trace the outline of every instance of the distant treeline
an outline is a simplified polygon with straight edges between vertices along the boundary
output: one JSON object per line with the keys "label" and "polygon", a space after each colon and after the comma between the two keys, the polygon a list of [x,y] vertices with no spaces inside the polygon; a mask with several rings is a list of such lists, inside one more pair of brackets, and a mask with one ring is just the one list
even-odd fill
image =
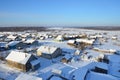
{"label": "distant treeline", "polygon": [[8,31],[12,32],[25,31],[31,30],[40,31],[46,31],[48,29],[45,27],[0,27],[0,32]]}
{"label": "distant treeline", "polygon": [[116,27],[117,26],[113,27],[115,26],[97,26],[95,27],[80,27],[78,28],[85,29],[98,30],[111,30],[112,32],[112,30],[116,31],[120,31],[120,26]]}

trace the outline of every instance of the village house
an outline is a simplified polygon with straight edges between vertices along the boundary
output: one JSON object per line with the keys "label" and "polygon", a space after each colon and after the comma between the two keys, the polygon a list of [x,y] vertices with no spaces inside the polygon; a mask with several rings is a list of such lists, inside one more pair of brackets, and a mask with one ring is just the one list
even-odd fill
{"label": "village house", "polygon": [[15,49],[17,44],[21,42],[19,41],[12,41],[8,43],[8,45],[9,49]]}
{"label": "village house", "polygon": [[89,50],[89,52],[86,52],[80,56],[81,58],[81,60],[86,61],[100,61],[98,60],[103,59],[104,55],[105,54],[102,54],[92,51]]}
{"label": "village house", "polygon": [[55,39],[55,41],[63,41],[64,39],[63,35],[58,35]]}
{"label": "village house", "polygon": [[[6,58],[6,61],[8,65],[8,66],[13,67],[25,72],[31,69],[32,69],[31,62],[32,61],[36,60],[37,58],[34,56],[30,54],[21,52],[13,51],[12,50]],[[39,67],[39,66],[38,65],[38,67]]]}
{"label": "village house", "polygon": [[22,42],[23,41],[12,41],[8,43],[8,48],[11,49],[23,49],[28,47],[28,45],[27,44]]}
{"label": "village house", "polygon": [[5,35],[1,34],[0,35],[0,41],[3,42],[4,42],[4,40],[7,36],[4,34]]}
{"label": "village house", "polygon": [[22,39],[22,37],[18,35],[17,36],[15,39],[15,41],[21,41]]}
{"label": "village house", "polygon": [[73,46],[76,44],[76,41],[74,40],[69,40],[68,39],[67,44]]}
{"label": "village house", "polygon": [[7,49],[8,48],[7,43],[8,42],[0,42],[0,51],[3,51]]}
{"label": "village house", "polygon": [[9,39],[14,40],[15,40],[17,36],[10,35],[6,37]]}
{"label": "village house", "polygon": [[87,39],[76,39],[77,42],[83,43],[91,45],[94,44],[95,40],[96,39],[89,39],[91,40]]}
{"label": "village house", "polygon": [[23,42],[26,43],[28,45],[36,45],[37,46],[38,45],[38,41],[34,39],[28,39]]}
{"label": "village house", "polygon": [[92,49],[99,52],[108,53],[115,53],[117,51],[114,49],[103,49],[95,47]]}
{"label": "village house", "polygon": [[40,48],[38,48],[37,53],[38,56],[42,56],[42,57],[50,59],[55,58],[61,55],[62,54],[62,50],[58,47],[50,46],[40,46]]}
{"label": "village house", "polygon": [[119,39],[115,36],[112,36],[111,38],[112,40],[116,40]]}

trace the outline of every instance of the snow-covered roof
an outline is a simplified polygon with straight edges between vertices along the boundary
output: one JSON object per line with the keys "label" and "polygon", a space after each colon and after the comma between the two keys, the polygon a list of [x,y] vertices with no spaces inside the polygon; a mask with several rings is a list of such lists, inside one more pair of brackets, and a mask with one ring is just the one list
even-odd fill
{"label": "snow-covered roof", "polygon": [[79,55],[80,54],[80,50],[76,50],[74,54]]}
{"label": "snow-covered roof", "polygon": [[77,42],[82,42],[90,44],[94,44],[92,43],[96,40],[94,39],[89,39],[91,40],[85,39],[76,39]]}
{"label": "snow-covered roof", "polygon": [[101,62],[94,62],[95,66],[103,69],[108,70],[108,64]]}
{"label": "snow-covered roof", "polygon": [[0,42],[0,47],[6,47],[7,46],[7,42]]}
{"label": "snow-covered roof", "polygon": [[98,73],[90,71],[87,76],[86,79],[87,80],[119,80],[115,77],[107,74]]}
{"label": "snow-covered roof", "polygon": [[67,44],[68,43],[74,44],[75,42],[75,40],[68,40]]}
{"label": "snow-covered roof", "polygon": [[108,58],[110,62],[116,62],[120,63],[120,55],[109,55]]}
{"label": "snow-covered roof", "polygon": [[42,78],[34,76],[33,76],[26,74],[22,73],[14,80],[42,80]]}
{"label": "snow-covered roof", "polygon": [[37,51],[39,51],[46,54],[53,54],[58,48],[59,47],[49,46],[40,46],[40,49],[39,47]]}
{"label": "snow-covered roof", "polygon": [[60,77],[54,76],[49,80],[62,80]]}
{"label": "snow-covered roof", "polygon": [[62,72],[61,76],[65,78],[70,79],[70,78],[75,70],[76,69],[68,66],[65,67],[59,70],[62,70]]}
{"label": "snow-covered roof", "polygon": [[12,41],[7,44],[10,46],[14,46],[20,42],[21,41]]}
{"label": "snow-covered roof", "polygon": [[27,43],[32,43],[36,40],[32,39],[28,39],[24,42]]}
{"label": "snow-covered roof", "polygon": [[58,35],[56,38],[56,40],[63,40],[64,39],[62,35]]}
{"label": "snow-covered roof", "polygon": [[10,35],[6,38],[9,38],[13,40],[17,37],[16,36]]}
{"label": "snow-covered roof", "polygon": [[96,37],[101,38],[104,36],[100,35],[90,35],[90,38],[98,38]]}
{"label": "snow-covered roof", "polygon": [[112,49],[105,49],[94,47],[93,50],[99,51],[107,53],[114,53],[118,50]]}
{"label": "snow-covered roof", "polygon": [[78,68],[80,69],[76,69],[74,73],[73,72],[74,78],[76,80],[86,80],[84,79],[88,71],[88,69],[84,68]]}
{"label": "snow-covered roof", "polygon": [[0,38],[4,36],[5,35],[0,34]]}
{"label": "snow-covered roof", "polygon": [[52,71],[53,73],[61,75],[62,71],[58,69],[52,69]]}
{"label": "snow-covered roof", "polygon": [[20,52],[15,51],[11,51],[10,53],[6,58],[6,60],[14,61],[15,62],[23,64],[27,64],[26,63],[31,56],[31,54]]}

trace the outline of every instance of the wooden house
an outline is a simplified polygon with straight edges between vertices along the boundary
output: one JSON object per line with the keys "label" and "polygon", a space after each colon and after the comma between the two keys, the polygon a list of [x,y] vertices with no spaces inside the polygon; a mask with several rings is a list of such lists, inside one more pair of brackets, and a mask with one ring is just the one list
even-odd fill
{"label": "wooden house", "polygon": [[33,39],[28,39],[25,41],[23,42],[26,43],[28,45],[38,45],[38,41]]}
{"label": "wooden house", "polygon": [[37,58],[30,54],[26,53],[19,52],[15,51],[11,51],[7,57],[6,58],[7,64],[11,67],[13,67],[25,72],[31,69],[32,69],[31,64],[30,62],[37,59]]}
{"label": "wooden house", "polygon": [[50,59],[55,58],[62,54],[62,50],[58,47],[48,46],[40,46],[42,47],[38,48],[37,53],[38,56],[40,56]]}
{"label": "wooden house", "polygon": [[58,35],[55,39],[55,41],[63,41],[64,39],[65,38],[61,35]]}

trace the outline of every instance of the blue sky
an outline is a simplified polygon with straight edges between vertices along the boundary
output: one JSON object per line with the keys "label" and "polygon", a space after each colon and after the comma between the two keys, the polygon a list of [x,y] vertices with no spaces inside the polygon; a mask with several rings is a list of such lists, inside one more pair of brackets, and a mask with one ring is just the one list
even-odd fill
{"label": "blue sky", "polygon": [[120,26],[120,0],[0,0],[0,26],[24,26],[28,25],[35,26],[104,26],[108,25],[113,26]]}

